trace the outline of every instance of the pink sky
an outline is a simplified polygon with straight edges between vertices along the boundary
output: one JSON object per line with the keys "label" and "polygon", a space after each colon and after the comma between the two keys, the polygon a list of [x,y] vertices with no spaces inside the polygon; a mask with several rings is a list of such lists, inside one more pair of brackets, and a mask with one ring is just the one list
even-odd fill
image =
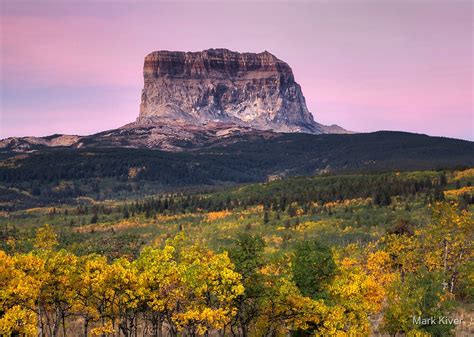
{"label": "pink sky", "polygon": [[56,133],[87,134],[117,127],[134,120],[138,116],[144,55],[155,50],[175,50],[192,51],[223,47],[238,51],[260,52],[267,50],[288,63],[293,69],[297,81],[301,84],[309,109],[321,124],[337,124],[354,131],[400,130],[474,140],[473,109],[473,6],[471,1],[385,0],[378,1],[348,0],[301,2],[208,2],[96,1],[40,1],[1,0],[0,99],[0,137],[35,135],[40,136]]}

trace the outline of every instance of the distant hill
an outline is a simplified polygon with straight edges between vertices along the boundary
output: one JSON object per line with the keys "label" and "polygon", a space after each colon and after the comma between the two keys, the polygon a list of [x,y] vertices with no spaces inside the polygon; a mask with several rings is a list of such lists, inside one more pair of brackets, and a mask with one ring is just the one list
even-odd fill
{"label": "distant hill", "polygon": [[[191,147],[187,150],[179,152],[167,152],[158,150],[117,148],[44,148],[32,153],[18,155],[2,160],[0,168],[0,181],[13,183],[32,180],[45,180],[93,178],[103,178],[107,177],[156,181],[169,185],[212,184],[220,182],[253,182],[287,176],[310,175],[326,172],[343,172],[437,169],[474,166],[474,143],[468,141],[400,132],[384,132],[362,134],[350,134],[314,135],[301,133],[257,134],[250,133],[216,139],[197,148]],[[130,178],[131,170],[136,172]],[[3,153],[6,157],[13,154]]]}
{"label": "distant hill", "polygon": [[42,147],[30,153],[3,152],[4,159],[0,161],[0,210],[39,206],[60,202],[68,202],[80,196],[89,196],[96,199],[131,198],[163,192],[176,192],[204,187],[214,189],[224,185],[269,181],[294,176],[309,176],[327,173],[350,173],[413,170],[435,170],[474,167],[474,142],[400,132],[379,132],[364,134],[315,135],[301,133],[283,134],[285,133],[246,133],[214,138],[196,147],[191,146],[179,152],[123,147],[98,148]]}

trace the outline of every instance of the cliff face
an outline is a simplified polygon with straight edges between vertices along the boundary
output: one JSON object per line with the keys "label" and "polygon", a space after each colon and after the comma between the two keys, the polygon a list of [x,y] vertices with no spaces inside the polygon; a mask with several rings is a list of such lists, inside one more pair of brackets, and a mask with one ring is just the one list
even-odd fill
{"label": "cliff face", "polygon": [[256,53],[240,53],[222,49],[211,49],[199,52],[181,52],[157,51],[146,56],[144,64],[144,86],[138,122],[143,123],[167,120],[178,120],[194,124],[205,124],[211,122],[222,122],[248,126],[258,129],[291,132],[328,133],[327,129],[314,121],[313,117],[307,108],[301,88],[295,81],[292,71],[289,65],[268,52]]}

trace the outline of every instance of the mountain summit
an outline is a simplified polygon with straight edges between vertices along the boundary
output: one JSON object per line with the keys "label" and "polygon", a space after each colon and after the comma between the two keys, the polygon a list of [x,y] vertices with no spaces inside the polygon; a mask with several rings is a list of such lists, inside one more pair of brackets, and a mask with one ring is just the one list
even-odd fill
{"label": "mountain summit", "polygon": [[152,124],[166,120],[179,121],[197,125],[205,125],[211,122],[230,123],[262,130],[271,130],[279,132],[332,133],[345,133],[345,130],[337,126],[325,126],[315,122],[312,115],[308,110],[300,85],[296,83],[290,66],[267,51],[260,53],[240,53],[224,49],[210,49],[198,52],[156,51],[146,55],[144,63],[144,85],[139,116],[136,123]]}
{"label": "mountain summit", "polygon": [[242,136],[275,137],[279,133],[292,133],[297,132],[314,134],[351,133],[336,125],[326,126],[315,122],[312,115],[308,110],[300,85],[295,82],[293,72],[288,64],[266,51],[261,53],[239,53],[224,49],[211,49],[198,52],[155,51],[147,55],[144,62],[144,87],[141,100],[140,113],[136,121],[115,129],[86,136],[74,136],[57,134],[45,137],[12,137],[0,141],[0,152],[27,152],[50,147],[67,147],[76,148],[109,147],[148,148],[172,151],[182,151],[190,148],[205,147],[218,142],[237,143]]}

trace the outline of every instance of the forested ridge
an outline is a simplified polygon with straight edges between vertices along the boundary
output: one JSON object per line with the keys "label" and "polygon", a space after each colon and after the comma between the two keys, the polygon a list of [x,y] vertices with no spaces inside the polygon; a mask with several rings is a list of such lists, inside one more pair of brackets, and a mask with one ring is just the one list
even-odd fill
{"label": "forested ridge", "polygon": [[231,182],[250,182],[263,181],[274,174],[283,176],[310,175],[323,171],[338,172],[384,171],[428,169],[450,169],[474,166],[474,143],[467,141],[399,132],[376,132],[367,134],[339,135],[281,134],[269,138],[254,136],[241,136],[237,139],[225,139],[202,148],[191,149],[181,152],[170,152],[146,149],[114,148],[91,148],[87,149],[47,148],[20,155],[3,150],[5,158],[0,164],[0,181],[7,183],[15,183],[38,180],[49,182],[61,179],[72,180],[92,178],[112,178],[126,180],[134,170],[134,178],[147,181],[158,181],[163,184],[174,186],[178,185],[207,184],[226,181]]}

